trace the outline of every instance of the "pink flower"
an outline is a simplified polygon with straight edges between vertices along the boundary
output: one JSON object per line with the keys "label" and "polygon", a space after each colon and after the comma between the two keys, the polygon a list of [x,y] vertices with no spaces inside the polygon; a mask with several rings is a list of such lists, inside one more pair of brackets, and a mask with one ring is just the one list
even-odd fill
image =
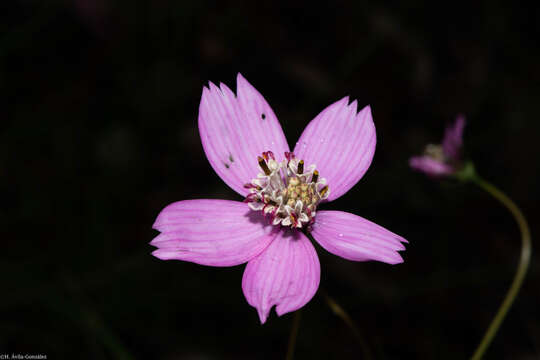
{"label": "pink flower", "polygon": [[441,145],[428,144],[425,149],[424,155],[420,156],[411,157],[408,164],[414,169],[425,173],[429,176],[438,177],[454,175],[461,168],[461,152],[463,132],[465,124],[465,118],[460,114],[453,125],[446,128],[445,134]]}
{"label": "pink flower", "polygon": [[373,158],[376,140],[375,130],[369,105],[357,113],[357,101],[350,103],[347,97],[329,106],[310,122],[291,152],[275,114],[262,96],[242,75],[238,74],[236,96],[225,84],[204,86],[199,111],[199,129],[204,150],[210,163],[218,175],[233,189],[245,198],[244,202],[224,200],[186,200],[172,203],[160,212],[152,228],[162,232],[150,243],[158,248],[152,255],[164,260],[175,259],[211,266],[234,266],[247,262],[242,281],[242,288],[248,303],[257,309],[261,323],[265,322],[273,305],[279,316],[298,309],[310,301],[318,289],[320,277],[320,266],[317,254],[306,233],[310,233],[323,248],[332,253],[353,261],[373,260],[394,264],[404,261],[397,251],[405,249],[402,243],[405,239],[363,218],[346,212],[318,210],[319,204],[337,199],[354,186],[367,170]]}

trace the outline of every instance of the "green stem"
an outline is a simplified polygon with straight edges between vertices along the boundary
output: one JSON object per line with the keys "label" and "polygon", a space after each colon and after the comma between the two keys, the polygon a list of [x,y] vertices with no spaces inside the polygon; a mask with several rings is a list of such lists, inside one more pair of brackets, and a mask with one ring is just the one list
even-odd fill
{"label": "green stem", "polygon": [[[105,321],[98,312],[93,309],[90,302],[86,297],[83,290],[80,286],[80,282],[68,275],[64,279],[66,287],[73,301],[79,303],[73,305],[72,314],[95,336],[100,339],[103,344],[111,353],[115,359],[126,360],[133,360],[133,357],[124,346],[120,340],[107,325]],[[68,300],[67,306],[62,306],[62,311],[69,311],[70,304]]]}
{"label": "green stem", "polygon": [[361,347],[363,354],[363,359],[374,359],[368,345],[367,344],[362,333],[358,327],[346,311],[323,290],[321,289],[320,291],[325,300],[327,304],[334,314],[341,318],[348,326],[354,334],[358,341]]}
{"label": "green stem", "polygon": [[504,299],[483,338],[474,353],[471,359],[476,360],[481,359],[487,349],[495,336],[501,324],[514,301],[524,280],[529,265],[532,250],[530,232],[527,222],[523,214],[512,200],[492,184],[484,180],[474,173],[469,179],[474,183],[486,191],[498,200],[511,212],[518,224],[522,236],[521,240],[522,244],[520,260],[512,283]]}
{"label": "green stem", "polygon": [[300,309],[296,311],[295,310],[294,315],[293,324],[291,330],[286,358],[286,360],[292,360],[294,357],[294,352],[298,333],[301,317],[301,313],[302,309]]}
{"label": "green stem", "polygon": [[[343,320],[351,330],[353,332],[359,343],[363,353],[363,358],[369,360],[374,358],[365,339],[362,333],[359,328],[353,320],[345,310],[334,300],[330,297],[324,289],[319,288],[319,292],[321,293],[332,312]],[[316,241],[310,233],[306,231],[304,233],[314,244]]]}

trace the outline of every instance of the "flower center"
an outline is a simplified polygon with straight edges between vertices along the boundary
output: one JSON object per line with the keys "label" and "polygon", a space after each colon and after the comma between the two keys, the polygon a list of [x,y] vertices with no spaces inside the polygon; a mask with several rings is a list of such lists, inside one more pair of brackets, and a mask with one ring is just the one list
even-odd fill
{"label": "flower center", "polygon": [[326,184],[326,179],[320,177],[315,165],[311,165],[306,168],[303,160],[298,160],[293,153],[286,152],[284,161],[278,163],[270,150],[258,157],[258,162],[262,172],[249,183],[243,186],[251,191],[244,200],[252,210],[257,211],[261,210],[265,216],[269,215],[273,225],[289,226],[293,228],[301,228],[313,223],[316,212],[317,205],[329,196],[329,188]]}
{"label": "flower center", "polygon": [[424,154],[440,162],[444,162],[447,160],[442,147],[441,145],[428,144],[425,149]]}

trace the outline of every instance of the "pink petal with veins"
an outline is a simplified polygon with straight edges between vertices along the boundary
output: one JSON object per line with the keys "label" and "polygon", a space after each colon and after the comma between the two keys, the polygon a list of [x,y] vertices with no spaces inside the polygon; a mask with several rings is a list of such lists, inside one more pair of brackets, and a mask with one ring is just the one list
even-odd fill
{"label": "pink petal with veins", "polygon": [[343,258],[354,261],[364,261],[373,260],[393,264],[401,263],[403,260],[398,252],[406,249],[401,242],[408,242],[403,238],[393,233],[380,226],[361,217],[350,213],[339,211],[318,211],[316,220],[312,227],[312,235],[319,244],[328,251]]}
{"label": "pink petal with veins", "polygon": [[299,231],[282,229],[273,241],[260,255],[249,261],[244,272],[242,283],[242,288],[248,303],[257,309],[261,323],[265,323],[272,306],[276,305],[276,313],[280,316],[286,313],[297,310],[309,302],[318,289],[320,278],[320,264],[315,249],[306,236]]}
{"label": "pink petal with veins", "polygon": [[237,80],[237,94],[235,95],[226,85],[222,84],[218,87],[211,82],[208,88],[204,86],[199,111],[199,130],[204,150],[211,165],[219,176],[233,189],[244,197],[250,191],[242,186],[250,182],[260,171],[256,157],[260,155],[265,151],[271,151],[275,154],[282,154],[289,149],[284,133],[273,111],[260,93],[238,73]]}
{"label": "pink petal with veins", "polygon": [[152,227],[161,232],[150,244],[158,248],[152,254],[162,260],[174,259],[188,261],[204,265],[217,266],[233,266],[247,262],[262,252],[276,236],[279,229],[268,224],[259,213],[252,212],[244,203],[240,202],[224,200],[186,200],[170,204],[161,211]]}
{"label": "pink petal with veins", "polygon": [[365,107],[357,114],[357,101],[348,104],[349,99],[347,97],[329,106],[310,122],[302,134],[295,147],[294,152],[297,158],[302,159],[308,164],[315,164],[322,178],[326,178],[330,189],[329,201],[336,199],[345,193],[357,183],[367,170],[371,163],[374,154],[376,142],[376,135],[370,107]]}

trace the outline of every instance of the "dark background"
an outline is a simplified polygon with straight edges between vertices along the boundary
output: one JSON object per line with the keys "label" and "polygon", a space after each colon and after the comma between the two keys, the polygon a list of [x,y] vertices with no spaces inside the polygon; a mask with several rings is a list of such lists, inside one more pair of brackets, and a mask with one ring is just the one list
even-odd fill
{"label": "dark background", "polygon": [[[2,233],[0,307],[0,352],[46,354],[48,358],[223,359],[284,359],[293,316],[271,317],[262,327],[255,310],[247,304],[241,290],[242,267],[212,268],[179,261],[161,261],[151,256],[152,223],[162,207],[176,200],[199,198],[241,199],[214,173],[204,154],[196,127],[201,90],[208,80],[227,83],[233,89],[239,71],[266,97],[280,120],[290,144],[294,143],[307,123],[325,107],[347,94],[372,108],[379,141],[372,166],[361,181],[343,197],[324,208],[351,211],[384,226],[409,240],[403,264],[353,263],[317,249],[321,260],[321,286],[354,317],[376,359],[457,359],[471,356],[510,284],[519,254],[519,232],[510,214],[480,188],[451,181],[434,181],[408,168],[408,157],[421,153],[425,144],[440,141],[445,127],[461,112],[469,120],[465,132],[466,155],[474,161],[479,173],[510,195],[528,216],[534,240],[537,230],[540,163],[538,159],[540,64],[538,8],[526,8],[518,2],[504,4],[415,1],[406,2],[340,1],[321,6],[309,1],[281,7],[270,1],[61,1],[14,0],[0,4],[0,175]],[[540,357],[539,268],[534,254],[531,268],[520,295],[487,354],[487,359],[530,359]],[[361,349],[352,332],[329,310],[319,292],[303,310],[296,351],[296,359],[361,359]]]}

